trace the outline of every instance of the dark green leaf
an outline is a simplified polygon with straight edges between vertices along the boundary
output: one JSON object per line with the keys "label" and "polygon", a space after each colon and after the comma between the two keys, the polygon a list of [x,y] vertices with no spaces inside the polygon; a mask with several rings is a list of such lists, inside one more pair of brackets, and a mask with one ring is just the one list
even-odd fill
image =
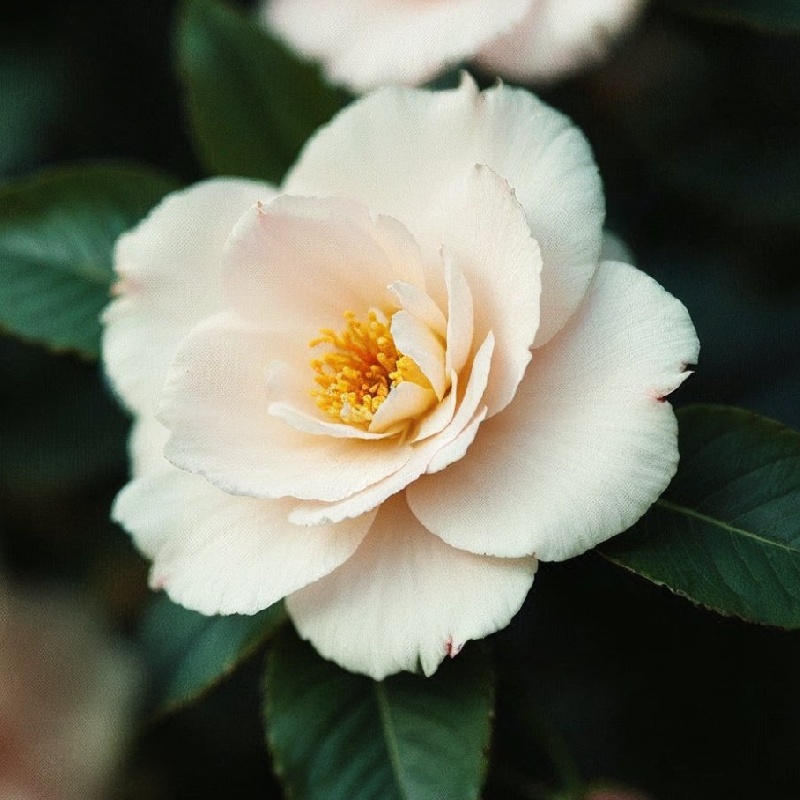
{"label": "dark green leaf", "polygon": [[800,628],[800,434],[780,424],[740,409],[711,406],[692,406],[679,411],[681,465],[667,492],[632,530],[601,548],[607,558],[706,607],[750,621],[792,628]]}
{"label": "dark green leaf", "polygon": [[173,603],[165,594],[155,597],[145,617],[141,632],[142,642],[154,672],[158,690],[158,703],[161,711],[167,711],[195,700],[226,677],[276,631],[286,618],[282,602],[254,615],[206,616]]}
{"label": "dark green leaf", "polygon": [[800,3],[796,0],[662,0],[663,5],[677,11],[702,17],[715,22],[745,24],[778,32],[800,32]]}
{"label": "dark green leaf", "polygon": [[65,491],[103,483],[111,475],[125,476],[127,461],[125,443],[129,422],[102,383],[96,366],[79,362],[75,359],[56,357],[39,347],[29,346],[4,336],[0,340],[0,424],[0,484],[20,497],[62,499]]}
{"label": "dark green leaf", "polygon": [[141,219],[162,196],[177,187],[172,181],[159,174],[140,168],[118,165],[89,165],[58,169],[0,187],[0,325],[23,337],[44,343],[57,350],[73,350],[94,357],[99,353],[100,330],[99,314],[108,301],[112,275],[112,251],[117,237]]}
{"label": "dark green leaf", "polygon": [[180,23],[178,40],[181,75],[186,91],[189,116],[200,158],[210,172],[280,181],[308,137],[341,107],[345,96],[323,83],[315,67],[299,61],[261,28],[255,20],[212,0],[188,0]]}
{"label": "dark green leaf", "polygon": [[67,112],[76,101],[79,90],[75,85],[75,71],[69,69],[68,54],[64,46],[26,46],[20,42],[11,47],[6,42],[0,50],[0,84],[3,88],[2,111],[0,115],[0,173],[24,169],[26,165],[44,158],[48,150],[48,134],[57,128],[59,117]]}
{"label": "dark green leaf", "polygon": [[472,646],[429,679],[404,673],[379,682],[343,670],[319,657],[311,647],[286,633],[269,654],[265,683],[265,714],[267,734],[278,774],[283,778],[291,796],[300,800],[440,800],[446,798],[477,799],[485,772],[494,692],[492,674],[479,648]]}
{"label": "dark green leaf", "polygon": [[775,226],[793,228],[800,228],[800,147],[796,144],[761,146],[757,148],[726,133],[708,137],[705,144],[661,158],[656,166],[666,180],[678,189],[712,209],[718,209],[730,219],[749,226]]}

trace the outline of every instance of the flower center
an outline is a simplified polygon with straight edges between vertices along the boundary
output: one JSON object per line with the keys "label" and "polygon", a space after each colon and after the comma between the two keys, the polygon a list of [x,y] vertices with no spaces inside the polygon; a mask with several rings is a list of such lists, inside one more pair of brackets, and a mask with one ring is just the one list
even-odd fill
{"label": "flower center", "polygon": [[369,311],[366,322],[358,320],[354,312],[349,311],[344,314],[346,325],[340,333],[322,328],[320,336],[309,343],[310,348],[326,344],[332,349],[323,356],[311,361],[318,387],[311,392],[319,408],[338,421],[367,429],[375,414],[395,386],[404,381],[412,381],[425,388],[431,388],[431,384],[414,361],[397,350],[388,324],[377,311]]}

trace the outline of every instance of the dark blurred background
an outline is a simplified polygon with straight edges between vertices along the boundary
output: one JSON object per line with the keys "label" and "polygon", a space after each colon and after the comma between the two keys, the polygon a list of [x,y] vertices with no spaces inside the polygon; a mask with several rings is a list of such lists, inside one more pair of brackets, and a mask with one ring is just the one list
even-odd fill
{"label": "dark blurred background", "polygon": [[[548,101],[573,117],[592,141],[606,186],[609,227],[629,244],[637,264],[684,301],[693,316],[703,346],[697,373],[675,397],[676,404],[697,401],[741,405],[800,429],[800,38],[694,20],[655,2],[639,26],[601,69],[541,92]],[[500,674],[492,769],[485,794],[492,800],[525,800],[553,779],[553,761],[567,762],[585,779],[609,778],[638,786],[658,800],[796,800],[800,795],[800,636],[752,626],[702,611],[590,554],[563,565],[543,565],[525,608],[509,629],[493,638]],[[0,557],[9,575],[23,582],[53,581],[86,588],[105,610],[110,626],[133,641],[146,594],[146,567],[125,536],[108,521],[109,504],[126,477],[126,418],[113,402],[96,365],[0,336]],[[203,177],[189,141],[171,55],[174,2],[103,0],[20,3],[0,20],[0,180],[24,176],[51,164],[99,159],[132,160],[160,168],[187,183]],[[259,726],[258,656],[191,709],[153,720],[146,711],[113,798],[279,798]]]}

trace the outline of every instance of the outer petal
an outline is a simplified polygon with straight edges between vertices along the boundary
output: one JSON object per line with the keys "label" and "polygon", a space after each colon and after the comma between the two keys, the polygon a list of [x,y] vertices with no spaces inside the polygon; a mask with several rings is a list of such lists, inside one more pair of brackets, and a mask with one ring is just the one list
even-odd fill
{"label": "outer petal", "polygon": [[[296,361],[296,341],[247,323],[233,314],[223,313],[196,327],[184,340],[165,383],[160,419],[172,431],[164,453],[172,462],[183,469],[201,474],[224,491],[271,499],[289,496],[298,498],[330,501],[345,498],[397,471],[411,458],[411,448],[390,440],[343,439],[302,432],[270,414],[269,369],[273,360]],[[308,368],[309,392],[313,385],[313,375]]]}
{"label": "outer petal", "polygon": [[270,200],[276,193],[270,185],[237,179],[216,179],[203,182],[167,197],[136,227],[119,238],[115,252],[115,267],[119,277],[118,296],[104,312],[103,358],[106,370],[116,390],[128,408],[137,413],[149,413],[153,411],[169,365],[183,336],[201,319],[223,307],[219,278],[221,254],[226,240],[239,217],[256,202]]}
{"label": "outer petal", "polygon": [[579,305],[598,262],[604,213],[603,191],[588,143],[568,119],[525,91],[498,86],[479,94],[468,77],[458,90],[437,93],[395,88],[378,91],[348,107],[310,140],[286,182],[286,191],[295,194],[346,196],[361,201],[374,213],[385,213],[402,221],[422,246],[427,263],[438,269],[440,245],[450,248],[449,233],[439,204],[461,186],[476,163],[485,165],[508,182],[524,210],[532,236],[540,246],[542,261],[542,315],[535,346],[543,344],[560,328]]}
{"label": "outer petal", "polygon": [[568,326],[535,356],[512,404],[503,413],[484,423],[467,456],[442,472],[423,477],[407,490],[408,503],[423,525],[454,546],[475,552],[507,557],[533,553],[542,560],[562,560],[581,553],[631,526],[661,494],[674,474],[678,458],[675,416],[663,398],[687,377],[686,367],[698,356],[698,341],[685,308],[653,280],[627,264],[604,262],[598,270],[586,300]]}
{"label": "outer petal", "polygon": [[387,287],[396,280],[416,283],[422,276],[421,257],[418,246],[406,229],[395,220],[384,217],[373,218],[368,210],[360,204],[338,198],[316,198],[281,196],[267,206],[254,207],[241,218],[228,242],[223,258],[223,283],[226,295],[240,312],[260,325],[285,332],[293,330],[304,346],[324,328],[341,329],[344,313],[349,310],[361,316],[371,307],[384,309],[396,303],[396,297]]}
{"label": "outer petal", "polygon": [[478,62],[488,70],[512,79],[524,81],[547,81],[573,73],[581,68],[597,62],[606,56],[610,45],[632,22],[643,5],[643,0],[537,0],[521,23],[488,44],[478,55]]}
{"label": "outer petal", "polygon": [[304,55],[323,61],[329,80],[363,90],[386,84],[412,84],[424,82],[447,66],[472,55],[483,45],[518,22],[531,4],[531,0],[441,0],[426,2],[411,0],[274,0],[263,7],[266,21]]}
{"label": "outer petal", "polygon": [[536,559],[496,559],[474,555],[451,548],[425,530],[410,512],[401,493],[383,505],[368,534],[355,554],[333,573],[288,597],[287,607],[301,636],[311,641],[317,650],[344,667],[379,679],[401,670],[419,670],[431,675],[446,655],[455,655],[467,640],[481,638],[505,626],[519,609],[531,585],[536,568]]}
{"label": "outer petal", "polygon": [[265,501],[225,494],[200,477],[169,467],[165,472],[135,480],[126,486],[118,496],[113,509],[113,518],[127,529],[143,552],[153,559],[151,582],[154,588],[165,589],[174,601],[205,614],[254,613],[328,573],[352,555],[370,527],[374,514],[333,526],[301,529],[287,522],[288,501]]}
{"label": "outer petal", "polygon": [[130,435],[128,445],[128,451],[131,464],[131,473],[134,478],[157,472],[173,466],[163,455],[163,450],[169,436],[169,431],[154,418],[146,416],[135,420]]}

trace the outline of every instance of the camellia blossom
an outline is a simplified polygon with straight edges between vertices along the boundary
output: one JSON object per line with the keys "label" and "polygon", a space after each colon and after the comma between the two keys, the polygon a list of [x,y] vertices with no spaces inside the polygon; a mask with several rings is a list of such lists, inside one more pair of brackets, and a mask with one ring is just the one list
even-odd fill
{"label": "camellia blossom", "polygon": [[456,91],[385,88],[353,104],[312,137],[281,188],[237,179],[212,179],[170,196],[116,245],[119,294],[105,313],[104,361],[115,388],[136,417],[131,443],[133,477],[115,502],[114,515],[153,563],[151,582],[181,604],[207,614],[253,613],[285,597],[296,628],[320,653],[347,668],[379,678],[403,669],[432,673],[445,656],[506,625],[525,599],[539,560],[562,560],[579,554],[634,524],[665,488],[677,467],[676,420],[664,397],[685,379],[699,349],[685,307],[632,265],[602,260],[604,204],[600,180],[587,142],[570,121],[525,91],[500,86],[481,93],[468,77]]}
{"label": "camellia blossom", "polygon": [[304,56],[321,62],[330,81],[361,91],[390,83],[421,84],[451,66],[473,58],[489,71],[513,79],[542,82],[568,75],[605,57],[613,41],[631,26],[644,4],[642,0],[460,0],[263,0],[260,12],[267,25]]}

